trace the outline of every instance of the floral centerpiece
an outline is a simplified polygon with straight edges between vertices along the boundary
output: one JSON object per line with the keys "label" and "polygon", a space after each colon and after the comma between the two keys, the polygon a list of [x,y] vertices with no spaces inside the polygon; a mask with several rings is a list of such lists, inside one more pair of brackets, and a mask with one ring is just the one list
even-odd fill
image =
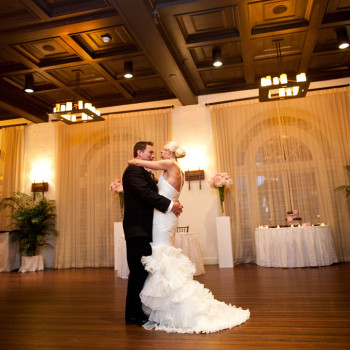
{"label": "floral centerpiece", "polygon": [[119,197],[120,205],[121,217],[123,220],[124,214],[124,195],[122,181],[123,180],[117,179],[115,181],[110,184],[109,189],[112,193],[117,193]]}
{"label": "floral centerpiece", "polygon": [[218,173],[210,179],[209,183],[212,188],[217,188],[219,191],[221,207],[222,211],[222,215],[224,215],[224,192],[225,188],[230,188],[233,183],[232,179],[231,179],[227,173]]}

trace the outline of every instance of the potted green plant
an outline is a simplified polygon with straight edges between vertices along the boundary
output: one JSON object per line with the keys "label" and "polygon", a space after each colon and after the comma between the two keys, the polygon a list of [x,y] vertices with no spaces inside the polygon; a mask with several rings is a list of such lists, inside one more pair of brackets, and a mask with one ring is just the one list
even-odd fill
{"label": "potted green plant", "polygon": [[[19,242],[19,251],[22,257],[22,264],[20,270],[21,272],[43,270],[43,260],[42,256],[38,255],[38,251],[39,247],[49,245],[44,238],[51,234],[57,235],[57,231],[55,228],[55,201],[46,199],[41,193],[34,193],[30,195],[20,192],[16,192],[11,197],[5,198],[0,202],[0,208],[12,208],[12,217],[15,221],[8,227],[12,229],[12,239]],[[24,257],[37,257],[32,259],[24,259]],[[23,265],[30,266],[27,268]]]}

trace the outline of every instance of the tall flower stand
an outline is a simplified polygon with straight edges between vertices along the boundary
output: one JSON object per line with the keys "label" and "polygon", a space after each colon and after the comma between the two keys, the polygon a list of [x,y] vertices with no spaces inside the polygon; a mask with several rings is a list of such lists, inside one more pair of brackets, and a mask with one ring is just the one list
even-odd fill
{"label": "tall flower stand", "polygon": [[217,237],[218,245],[219,268],[233,268],[233,263],[232,244],[231,237],[230,216],[222,216],[216,218]]}
{"label": "tall flower stand", "polygon": [[117,270],[117,276],[124,279],[128,278],[129,272],[126,255],[126,245],[122,222],[114,222],[114,270]]}

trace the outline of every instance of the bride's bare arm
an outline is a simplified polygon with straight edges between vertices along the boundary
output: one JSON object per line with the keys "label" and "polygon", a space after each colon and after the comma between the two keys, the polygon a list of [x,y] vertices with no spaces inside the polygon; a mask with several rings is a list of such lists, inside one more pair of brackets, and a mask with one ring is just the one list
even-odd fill
{"label": "bride's bare arm", "polygon": [[136,158],[132,159],[127,162],[128,164],[132,164],[155,170],[166,170],[168,171],[174,164],[172,160],[168,160],[153,161],[149,161]]}

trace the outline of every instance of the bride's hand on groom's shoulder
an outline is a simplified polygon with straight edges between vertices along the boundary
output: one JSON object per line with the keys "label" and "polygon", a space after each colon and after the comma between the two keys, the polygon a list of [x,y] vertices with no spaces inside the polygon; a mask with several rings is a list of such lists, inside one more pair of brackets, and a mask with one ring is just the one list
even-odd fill
{"label": "bride's hand on groom's shoulder", "polygon": [[135,158],[134,159],[128,160],[127,163],[130,164],[137,165],[137,162]]}

